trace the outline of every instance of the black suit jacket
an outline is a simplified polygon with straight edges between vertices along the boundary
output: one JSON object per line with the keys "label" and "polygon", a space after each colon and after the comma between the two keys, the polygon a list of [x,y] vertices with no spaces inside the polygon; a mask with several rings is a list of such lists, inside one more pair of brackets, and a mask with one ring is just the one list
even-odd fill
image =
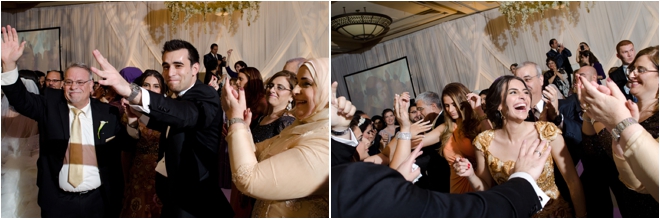
{"label": "black suit jacket", "polygon": [[546,53],[547,58],[550,58],[554,60],[558,68],[563,68],[567,73],[568,74],[573,74],[573,70],[571,66],[570,62],[568,58],[572,56],[572,54],[569,49],[565,48],[566,49],[563,49],[561,53],[558,52],[551,49],[551,50]]}
{"label": "black suit jacket", "polygon": [[[450,178],[450,169],[448,162],[439,154],[439,150],[444,142],[440,141],[439,143],[422,148],[423,153],[416,159],[416,163],[421,169],[422,176],[416,184],[421,188],[429,189],[435,191],[448,193],[450,188],[449,182]],[[433,126],[435,128],[444,123],[444,111],[438,115]]]}
{"label": "black suit jacket", "polygon": [[[58,206],[61,189],[59,185],[59,176],[70,138],[69,115],[69,110],[63,90],[46,88],[43,95],[37,95],[28,92],[23,84],[18,81],[12,85],[1,86],[9,101],[16,111],[38,122],[40,143],[39,158],[37,162],[38,174],[37,173],[38,201],[43,213],[48,216],[47,212],[61,211],[62,206]],[[120,152],[128,146],[134,146],[136,141],[129,137],[120,119],[120,114],[117,108],[94,99],[90,99],[93,122],[95,147],[101,183],[101,192],[104,203],[104,213],[106,217],[118,217],[122,207],[123,190],[124,186]],[[101,121],[108,122],[99,130]]]}
{"label": "black suit jacket", "polygon": [[216,54],[217,58],[218,59],[214,58],[212,53],[207,53],[209,54],[204,55],[204,66],[206,70],[207,73],[211,71],[210,70],[217,68],[219,63],[222,62],[222,57],[220,54]]}
{"label": "black suit jacket", "polygon": [[627,77],[624,71],[623,70],[623,66],[621,66],[613,72],[609,74],[609,76],[617,85],[620,88],[621,92],[625,95],[626,99],[631,100],[632,98],[632,94],[626,92],[624,87],[625,87],[628,81],[627,82]]}
{"label": "black suit jacket", "polygon": [[160,94],[149,92],[150,98],[148,127],[160,131],[159,160],[165,155],[168,178],[157,173],[156,182],[157,193],[163,203],[163,217],[233,217],[232,209],[219,187],[219,172],[218,168],[219,138],[222,122],[219,97],[215,90],[199,81],[196,81],[195,85],[184,94],[176,99],[167,98]]}
{"label": "black suit jacket", "polygon": [[487,191],[463,194],[449,194],[432,191],[420,188],[409,182],[397,171],[385,166],[360,162],[332,166],[331,209],[333,217],[395,217],[405,218],[422,217],[433,217],[437,218],[454,217],[529,217],[541,207],[540,201],[529,182],[521,178],[514,178],[503,184],[493,187]]}

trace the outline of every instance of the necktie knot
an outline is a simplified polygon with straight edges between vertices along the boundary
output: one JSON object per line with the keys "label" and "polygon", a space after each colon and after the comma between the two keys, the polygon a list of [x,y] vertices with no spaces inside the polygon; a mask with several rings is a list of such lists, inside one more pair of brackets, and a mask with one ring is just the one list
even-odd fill
{"label": "necktie knot", "polygon": [[71,109],[76,117],[80,115],[82,112],[82,110],[75,108],[71,108]]}

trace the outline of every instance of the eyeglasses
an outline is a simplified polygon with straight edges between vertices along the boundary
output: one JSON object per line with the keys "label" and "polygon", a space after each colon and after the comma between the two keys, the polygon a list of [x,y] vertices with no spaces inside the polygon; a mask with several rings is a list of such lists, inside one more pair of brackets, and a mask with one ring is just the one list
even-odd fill
{"label": "eyeglasses", "polygon": [[64,83],[65,86],[72,86],[75,81],[75,84],[79,86],[83,86],[85,84],[90,81],[93,81],[91,80],[83,81],[79,81],[65,80]]}
{"label": "eyeglasses", "polygon": [[647,70],[645,67],[641,66],[637,67],[631,66],[633,67],[628,68],[628,74],[632,74],[634,72],[638,74],[643,74],[647,72],[658,72],[658,70]]}
{"label": "eyeglasses", "polygon": [[56,80],[46,79],[45,82],[50,83],[57,83],[63,81],[61,80]]}
{"label": "eyeglasses", "polygon": [[541,74],[538,74],[534,76],[527,76],[523,77],[523,79],[525,82],[526,83],[532,82],[531,81],[532,79],[537,77]]}
{"label": "eyeglasses", "polygon": [[284,86],[280,85],[275,86],[273,83],[270,83],[266,85],[267,90],[268,89],[272,89],[274,87],[279,91],[290,91],[290,89],[286,89]]}

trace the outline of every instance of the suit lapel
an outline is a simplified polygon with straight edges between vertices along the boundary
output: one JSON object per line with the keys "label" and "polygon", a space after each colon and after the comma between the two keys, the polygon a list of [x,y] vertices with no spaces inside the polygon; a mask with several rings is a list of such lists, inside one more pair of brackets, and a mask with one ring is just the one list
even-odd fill
{"label": "suit lapel", "polygon": [[94,101],[90,99],[90,105],[92,113],[93,126],[95,147],[97,147],[103,143],[104,142],[101,141],[105,139],[100,139],[100,137],[105,135],[101,135],[102,129],[100,133],[99,131],[100,123],[104,118],[105,114],[101,114],[101,108],[100,104],[102,104],[102,103]]}
{"label": "suit lapel", "polygon": [[69,111],[70,111],[66,101],[60,101],[60,103],[58,106],[58,108],[60,112],[60,124],[64,134],[64,139],[69,139],[70,137],[69,117]]}

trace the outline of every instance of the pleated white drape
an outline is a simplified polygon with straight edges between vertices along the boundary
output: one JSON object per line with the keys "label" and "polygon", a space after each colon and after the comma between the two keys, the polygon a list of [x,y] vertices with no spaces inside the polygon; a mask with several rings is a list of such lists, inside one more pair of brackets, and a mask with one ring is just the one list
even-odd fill
{"label": "pleated white drape", "polygon": [[[573,19],[569,19],[559,10],[546,11],[542,19],[540,15],[531,16],[527,21],[531,23],[525,31],[519,24],[515,27],[518,31],[517,35],[513,35],[505,17],[496,9],[486,11],[436,25],[432,27],[379,44],[362,54],[345,54],[332,58],[332,80],[339,82],[338,95],[348,96],[342,76],[407,56],[414,87],[417,94],[426,91],[432,91],[440,93],[446,84],[453,82],[463,83],[471,90],[487,89],[495,79],[503,75],[510,74],[509,67],[512,63],[521,63],[528,60],[538,63],[545,70],[545,53],[550,50],[548,43],[554,37],[574,54],[569,59],[575,70],[580,67],[575,61],[579,42],[587,42],[606,72],[611,67],[618,66],[622,64],[616,57],[615,45],[621,40],[627,39],[633,42],[637,51],[649,46],[658,45],[658,2],[601,2],[587,3],[573,2],[566,9]],[[587,12],[586,3],[591,9]]]}
{"label": "pleated white drape", "polygon": [[[243,19],[238,21],[238,28],[232,32],[228,32],[229,21],[225,16],[207,15],[205,22],[202,15],[194,15],[186,24],[182,23],[183,13],[177,22],[172,23],[169,13],[163,2],[103,2],[90,4],[37,8],[14,14],[2,12],[2,26],[11,25],[19,30],[35,29],[57,27],[61,27],[62,67],[74,62],[82,62],[99,68],[92,55],[92,50],[97,49],[118,69],[128,66],[138,67],[143,70],[150,69],[161,71],[162,47],[165,42],[172,39],[181,39],[192,43],[200,54],[201,71],[205,71],[203,64],[203,55],[209,53],[211,43],[219,44],[219,53],[225,56],[228,49],[234,49],[232,56],[228,61],[232,67],[236,61],[243,60],[250,66],[258,68],[265,78],[282,69],[287,60],[296,57],[329,57],[329,2],[260,2],[259,18],[248,27],[247,22],[247,15],[243,15]],[[235,18],[240,18],[240,14],[236,13]]]}

